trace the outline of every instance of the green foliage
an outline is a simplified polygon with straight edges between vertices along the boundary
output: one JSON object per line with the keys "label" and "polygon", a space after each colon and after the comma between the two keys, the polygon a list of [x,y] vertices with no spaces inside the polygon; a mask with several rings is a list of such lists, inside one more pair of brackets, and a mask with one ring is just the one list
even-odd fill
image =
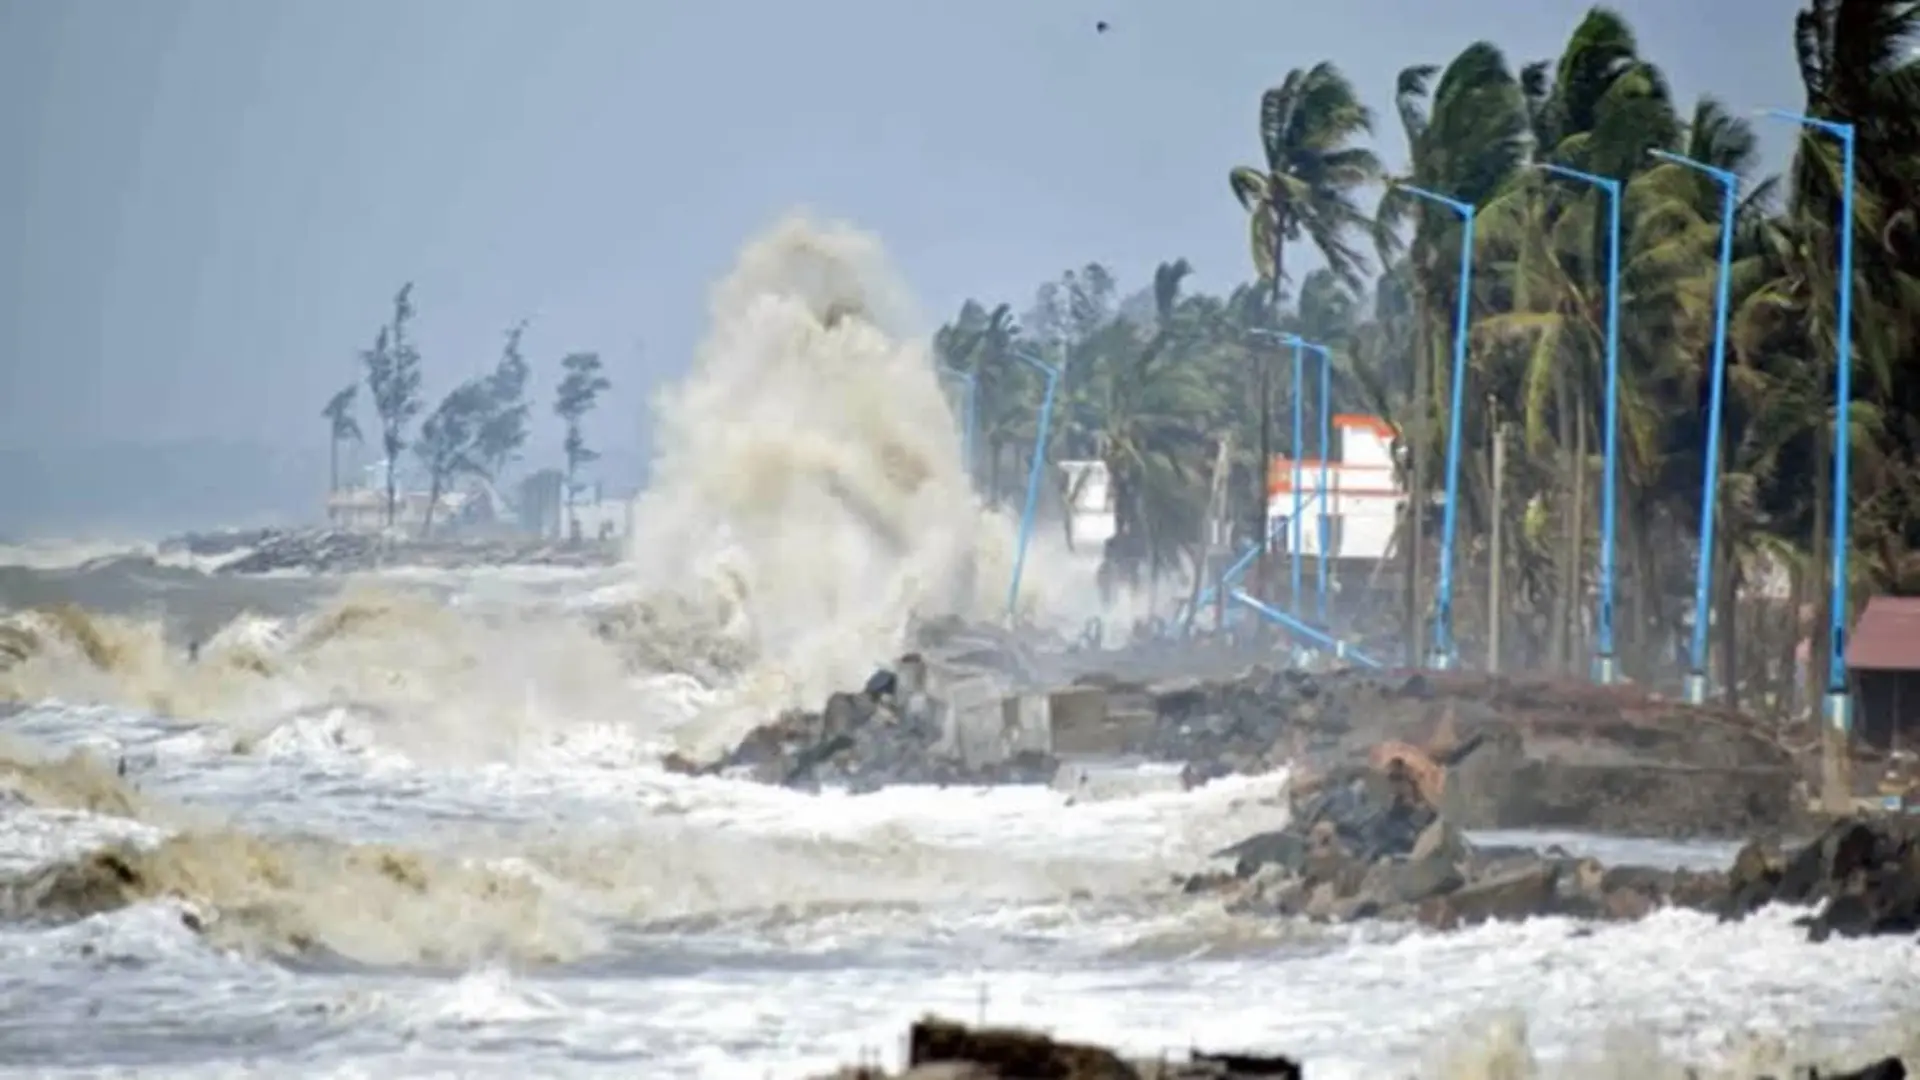
{"label": "green foliage", "polygon": [[[567,500],[570,510],[578,468],[597,459],[598,453],[587,447],[582,430],[582,421],[595,406],[601,393],[610,388],[610,381],[604,376],[602,361],[596,352],[569,353],[562,361],[563,375],[556,390],[555,413],[565,423],[564,451]],[[578,532],[577,520],[573,525],[573,532]]]}
{"label": "green foliage", "polygon": [[[1691,591],[1716,293],[1721,193],[1710,179],[1651,157],[1651,148],[1669,149],[1739,174],[1720,523],[1739,576],[1786,571],[1806,596],[1820,596],[1831,433],[1839,161],[1833,138],[1809,133],[1786,180],[1757,175],[1754,127],[1713,98],[1679,105],[1619,14],[1597,7],[1573,26],[1561,55],[1514,67],[1493,42],[1476,42],[1451,59],[1407,68],[1394,87],[1408,164],[1396,178],[1478,206],[1463,440],[1462,558],[1492,524],[1488,458],[1497,425],[1513,422],[1524,440],[1504,484],[1514,607],[1536,619],[1537,664],[1576,663],[1589,595],[1602,411],[1606,254],[1605,201],[1594,189],[1545,179],[1529,162],[1553,161],[1622,179],[1621,489],[1624,634],[1638,642],[1643,669],[1668,647]],[[934,338],[944,360],[977,373],[989,497],[1011,498],[1040,387],[1009,354],[1025,346],[1066,367],[1053,455],[1107,462],[1119,534],[1107,552],[1111,581],[1140,581],[1198,554],[1215,449],[1228,443],[1241,532],[1260,518],[1265,478],[1259,448],[1276,406],[1290,409],[1290,364],[1263,370],[1274,349],[1248,340],[1253,328],[1294,330],[1335,350],[1335,409],[1383,414],[1402,432],[1404,481],[1436,489],[1442,476],[1461,229],[1457,216],[1391,189],[1372,215],[1359,210],[1359,191],[1384,178],[1360,95],[1331,62],[1297,68],[1261,97],[1256,136],[1262,164],[1231,169],[1230,186],[1248,214],[1254,283],[1220,297],[1184,293],[1185,261],[1163,264],[1149,287],[1122,299],[1107,269],[1088,266],[1040,287],[1023,321],[1007,305],[970,301]],[[1798,50],[1808,112],[1857,125],[1853,520],[1860,588],[1920,589],[1920,376],[1920,193],[1920,7],[1901,0],[1813,0],[1780,37]],[[1326,267],[1297,280],[1287,272],[1289,246],[1306,241]]]}
{"label": "green foliage", "polygon": [[501,356],[483,384],[486,408],[474,437],[474,453],[488,475],[497,478],[525,444],[530,408],[525,396],[530,369],[520,348],[527,323],[523,322],[507,331]]}
{"label": "green foliage", "polygon": [[339,448],[344,443],[363,443],[363,433],[354,415],[359,383],[350,383],[330,397],[320,416],[329,422],[329,492],[339,490]]}
{"label": "green foliage", "polygon": [[413,286],[409,281],[395,294],[391,319],[378,330],[372,347],[361,353],[367,380],[381,428],[381,440],[385,458],[386,524],[393,525],[397,510],[397,469],[400,455],[408,447],[407,426],[421,413],[421,358],[411,339],[410,329],[415,310],[411,298]]}
{"label": "green foliage", "polygon": [[455,478],[463,475],[486,476],[488,472],[482,454],[481,436],[488,422],[497,412],[495,389],[490,378],[479,378],[462,383],[447,394],[422,424],[420,435],[413,448],[429,477],[428,501],[422,532],[430,532],[440,499]]}

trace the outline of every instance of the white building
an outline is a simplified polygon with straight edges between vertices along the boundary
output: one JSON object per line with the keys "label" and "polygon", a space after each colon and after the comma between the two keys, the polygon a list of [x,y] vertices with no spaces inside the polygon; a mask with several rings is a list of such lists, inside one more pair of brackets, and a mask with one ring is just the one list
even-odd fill
{"label": "white building", "polygon": [[1269,476],[1268,522],[1276,550],[1290,550],[1293,533],[1289,522],[1295,510],[1296,483],[1301,499],[1300,552],[1317,557],[1321,554],[1320,514],[1327,514],[1328,555],[1337,560],[1380,561],[1388,556],[1407,495],[1399,480],[1393,458],[1394,429],[1387,421],[1369,415],[1339,414],[1332,417],[1332,459],[1325,464],[1326,489],[1322,490],[1322,462],[1318,459],[1295,461],[1276,454]]}
{"label": "white building", "polygon": [[1108,468],[1104,460],[1061,460],[1057,466],[1063,475],[1067,508],[1066,529],[1071,546],[1077,552],[1091,552],[1096,558],[1103,554],[1105,543],[1115,535],[1117,527]]}

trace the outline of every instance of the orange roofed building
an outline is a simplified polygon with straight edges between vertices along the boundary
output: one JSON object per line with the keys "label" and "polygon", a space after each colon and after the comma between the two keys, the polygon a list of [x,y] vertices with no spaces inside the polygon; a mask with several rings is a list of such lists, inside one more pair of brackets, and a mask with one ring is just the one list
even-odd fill
{"label": "orange roofed building", "polygon": [[[1327,514],[1327,554],[1338,560],[1378,561],[1388,556],[1407,494],[1398,477],[1393,457],[1394,427],[1382,418],[1353,414],[1337,414],[1331,419],[1332,455],[1326,466],[1326,492],[1321,492],[1322,464],[1318,458],[1295,462],[1283,455],[1275,455],[1269,474],[1268,523],[1275,551],[1290,550],[1294,534],[1290,519],[1294,512],[1296,483],[1302,500],[1299,543],[1302,554],[1320,556],[1320,514]],[[1317,431],[1308,440],[1317,441]]]}

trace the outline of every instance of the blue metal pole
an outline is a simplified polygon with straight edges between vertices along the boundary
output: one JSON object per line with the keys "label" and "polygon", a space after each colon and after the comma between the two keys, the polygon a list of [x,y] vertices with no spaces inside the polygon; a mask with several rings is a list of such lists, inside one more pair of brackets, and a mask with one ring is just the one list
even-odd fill
{"label": "blue metal pole", "polygon": [[1304,497],[1302,486],[1301,455],[1303,451],[1303,404],[1304,342],[1295,336],[1292,341],[1293,378],[1291,475],[1293,510],[1290,519],[1290,582],[1289,609],[1295,618],[1299,617],[1300,597],[1302,589],[1301,550],[1303,535],[1300,519],[1304,511]]}
{"label": "blue metal pole", "polygon": [[1233,600],[1249,608],[1269,622],[1281,627],[1294,637],[1331,653],[1338,659],[1352,661],[1363,668],[1378,669],[1383,665],[1369,655],[1341,640],[1292,616],[1282,612],[1250,596],[1242,590],[1234,589],[1230,595]]}
{"label": "blue metal pole", "polygon": [[1317,548],[1318,568],[1316,621],[1322,626],[1328,626],[1329,574],[1329,521],[1330,499],[1331,353],[1325,346],[1313,346],[1321,357],[1320,431],[1319,450],[1320,462]]}
{"label": "blue metal pole", "polygon": [[1046,381],[1043,400],[1038,413],[1035,439],[1023,509],[1019,524],[1017,545],[1008,596],[1007,615],[1010,624],[1014,622],[1017,614],[1017,603],[1024,565],[1037,507],[1037,498],[1044,466],[1054,400],[1061,370],[1024,351],[1015,350],[1012,355],[1042,374]]}
{"label": "blue metal pole", "polygon": [[1603,475],[1598,630],[1593,674],[1596,682],[1609,685],[1616,680],[1617,666],[1615,646],[1615,550],[1617,495],[1619,273],[1621,233],[1621,186],[1618,180],[1544,162],[1538,167],[1559,176],[1580,180],[1598,188],[1608,196],[1608,266],[1606,283],[1605,400],[1604,406]]}
{"label": "blue metal pole", "polygon": [[[1268,541],[1253,541],[1235,561],[1222,571],[1217,581],[1202,590],[1192,608],[1186,612],[1186,626],[1190,629],[1200,610],[1213,602],[1223,589],[1229,589],[1250,567]],[[1268,530],[1271,535],[1272,527],[1269,523]]]}
{"label": "blue metal pole", "polygon": [[[1400,189],[1433,203],[1447,207],[1461,218],[1463,231],[1459,265],[1459,289],[1455,316],[1441,552],[1428,666],[1442,670],[1452,668],[1456,652],[1452,638],[1452,578],[1458,518],[1457,512],[1460,465],[1460,445],[1467,355],[1474,242],[1475,206],[1425,189],[1403,184]],[[1415,493],[1414,497],[1424,497],[1424,493]]]}
{"label": "blue metal pole", "polygon": [[1851,313],[1853,294],[1853,216],[1856,147],[1855,130],[1851,124],[1834,124],[1843,146],[1843,178],[1840,217],[1836,377],[1837,416],[1835,434],[1833,497],[1833,562],[1830,598],[1828,711],[1830,724],[1843,733],[1850,728],[1845,650],[1848,616],[1849,583],[1848,579],[1850,488]]}
{"label": "blue metal pole", "polygon": [[1725,376],[1726,340],[1730,301],[1731,260],[1739,177],[1735,173],[1685,156],[1654,149],[1652,155],[1661,160],[1698,171],[1717,181],[1722,193],[1721,232],[1718,253],[1715,323],[1709,383],[1710,396],[1703,469],[1690,666],[1685,683],[1686,701],[1696,705],[1706,703],[1708,683],[1707,669],[1716,514]]}
{"label": "blue metal pole", "polygon": [[1829,613],[1828,687],[1824,703],[1828,725],[1843,735],[1850,732],[1851,723],[1845,655],[1849,590],[1848,575],[1849,543],[1851,367],[1854,207],[1856,133],[1854,124],[1768,109],[1766,114],[1824,132],[1840,141],[1843,156],[1838,227],[1839,263],[1836,322],[1836,416],[1834,430],[1832,499],[1832,549]]}

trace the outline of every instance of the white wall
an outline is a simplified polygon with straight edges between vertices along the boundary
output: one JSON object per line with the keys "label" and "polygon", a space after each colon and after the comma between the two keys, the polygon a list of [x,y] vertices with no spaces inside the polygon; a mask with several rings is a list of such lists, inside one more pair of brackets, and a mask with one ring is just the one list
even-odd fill
{"label": "white wall", "polygon": [[[1319,515],[1328,514],[1332,558],[1379,561],[1388,555],[1406,495],[1393,468],[1391,433],[1383,423],[1370,417],[1335,417],[1339,460],[1327,463],[1325,501],[1322,506],[1321,463],[1317,460],[1299,462],[1298,476],[1302,513],[1299,543],[1303,554],[1321,555]],[[1295,507],[1293,463],[1277,458],[1267,515],[1279,549],[1289,548],[1293,534],[1289,523]]]}

